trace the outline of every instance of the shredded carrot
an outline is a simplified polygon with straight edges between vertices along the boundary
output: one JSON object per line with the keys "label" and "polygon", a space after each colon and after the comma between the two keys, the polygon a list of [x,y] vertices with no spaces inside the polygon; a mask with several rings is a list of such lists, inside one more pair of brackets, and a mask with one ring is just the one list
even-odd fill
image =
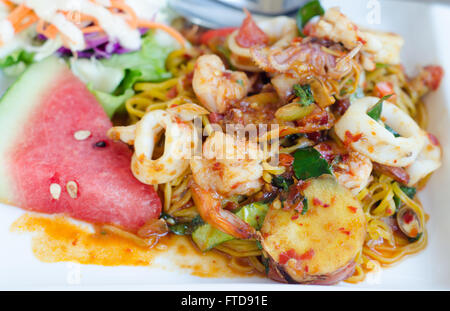
{"label": "shredded carrot", "polygon": [[20,24],[23,19],[32,11],[26,7],[22,4],[14,8],[10,14],[7,19],[10,21],[14,28],[16,28],[15,26]]}
{"label": "shredded carrot", "polygon": [[125,14],[129,16],[130,20],[129,21],[130,27],[135,28],[139,27],[138,26],[138,18],[136,14],[132,8],[127,5],[127,4],[120,0],[112,0],[111,3],[111,9],[115,9],[123,11]]}
{"label": "shredded carrot", "polygon": [[15,32],[18,33],[26,29],[39,20],[38,16],[35,14],[31,12],[22,20],[22,22],[21,23],[14,26]]}
{"label": "shredded carrot", "polygon": [[149,21],[139,20],[138,23],[138,27],[143,27],[153,29],[160,29],[165,31],[169,34],[180,43],[181,46],[184,47],[186,46],[186,39],[178,31],[171,27],[166,25],[154,22]]}
{"label": "shredded carrot", "polygon": [[85,33],[89,33],[98,32],[102,31],[102,28],[100,26],[94,25],[93,26],[89,26],[85,28],[82,29],[82,32]]}
{"label": "shredded carrot", "polygon": [[47,37],[48,38],[54,39],[57,35],[58,33],[58,29],[53,25],[46,25],[46,22],[43,20],[39,20],[37,26],[37,32]]}
{"label": "shredded carrot", "polygon": [[11,10],[13,10],[16,6],[15,4],[10,1],[6,0],[0,0],[2,2]]}
{"label": "shredded carrot", "polygon": [[[2,2],[12,9],[7,19],[10,21],[16,33],[21,32],[37,22],[36,28],[38,33],[45,35],[46,37],[54,39],[60,32],[58,28],[41,19],[29,8],[28,8],[23,4],[16,6],[8,0],[0,0]],[[111,6],[108,8],[115,14],[124,14],[131,28],[135,28],[142,27],[152,29],[160,29],[166,32],[179,42],[184,48],[186,45],[186,39],[178,31],[171,27],[166,25],[151,21],[147,21],[138,19],[136,12],[122,0],[111,0]],[[80,24],[80,28],[83,33],[101,32],[102,29],[98,22],[94,17],[80,13],[77,13],[76,17],[73,16],[73,12],[62,12],[68,20],[79,24],[83,22],[84,26]],[[61,33],[64,44],[71,42],[71,39]],[[0,46],[2,43],[0,40]]]}

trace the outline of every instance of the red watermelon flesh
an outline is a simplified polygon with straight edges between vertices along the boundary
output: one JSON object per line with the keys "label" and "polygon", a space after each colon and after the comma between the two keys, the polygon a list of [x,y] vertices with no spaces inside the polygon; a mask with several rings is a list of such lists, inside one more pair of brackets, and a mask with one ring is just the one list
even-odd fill
{"label": "red watermelon flesh", "polygon": [[[103,109],[81,81],[76,78],[66,66],[58,62],[57,69],[53,68],[52,77],[45,77],[48,83],[43,91],[34,98],[35,103],[25,112],[26,116],[15,136],[14,142],[5,153],[7,166],[4,170],[9,176],[11,194],[6,199],[12,203],[28,210],[47,213],[64,213],[74,218],[94,223],[102,223],[118,225],[128,230],[135,231],[149,219],[158,218],[161,212],[161,201],[152,187],[141,183],[135,179],[130,170],[131,152],[126,145],[109,140],[105,135],[112,125]],[[78,186],[77,198],[73,199],[65,188],[69,181],[74,181]],[[49,191],[52,183],[60,185],[62,190],[59,199],[54,199]],[[84,140],[77,140],[74,135],[77,131],[90,131],[91,136]],[[104,147],[95,146],[101,141]],[[44,62],[56,62],[56,60],[48,60]],[[35,66],[45,67],[44,63]],[[8,93],[15,91],[13,87]]]}

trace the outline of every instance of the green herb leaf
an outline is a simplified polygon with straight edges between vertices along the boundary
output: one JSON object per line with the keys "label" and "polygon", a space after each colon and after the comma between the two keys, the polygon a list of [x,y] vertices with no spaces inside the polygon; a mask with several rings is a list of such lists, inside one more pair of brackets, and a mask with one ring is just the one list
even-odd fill
{"label": "green herb leaf", "polygon": [[318,177],[324,174],[332,174],[331,168],[329,164],[321,155],[317,150],[312,147],[308,147],[306,148],[298,149],[294,155],[293,169],[295,174],[298,179],[303,180],[310,179],[308,178]]}
{"label": "green herb leaf", "polygon": [[299,103],[303,106],[308,106],[314,103],[314,98],[309,84],[303,85],[301,85],[297,84],[293,86],[294,93],[298,98],[299,96]]}
{"label": "green herb leaf", "polygon": [[416,188],[412,187],[402,186],[400,186],[400,188],[409,198],[413,199],[417,191]]}
{"label": "green herb leaf", "polygon": [[303,207],[301,213],[301,215],[305,215],[308,210],[308,201],[306,197],[303,200]]}
{"label": "green herb leaf", "polygon": [[285,178],[279,175],[277,176],[273,176],[271,184],[276,187],[279,188],[283,189],[284,191],[288,191],[289,187],[289,186],[293,184],[293,180],[290,178]]}
{"label": "green herb leaf", "polygon": [[269,263],[269,259],[263,256],[261,257],[261,261],[265,268],[265,270],[266,276],[269,272],[269,268],[270,270]]}
{"label": "green herb leaf", "polygon": [[[417,189],[413,187],[401,186],[400,185],[400,189],[410,198],[413,199],[417,191]],[[394,196],[394,201],[396,208],[396,210],[397,212],[401,205],[401,201],[399,197],[398,196]]]}
{"label": "green herb leaf", "polygon": [[385,123],[385,128],[395,136],[393,137],[400,137],[401,135],[389,126],[386,124]]}
{"label": "green herb leaf", "polygon": [[297,25],[299,32],[302,37],[304,37],[303,30],[304,26],[314,17],[324,15],[325,11],[321,5],[319,0],[314,0],[307,3],[299,9],[296,17]]}
{"label": "green herb leaf", "polygon": [[263,248],[261,242],[257,240],[256,243],[256,244],[258,248],[258,249],[262,250]]}
{"label": "green herb leaf", "polygon": [[386,100],[392,96],[393,96],[393,94],[389,94],[389,95],[384,96],[376,103],[374,107],[370,109],[367,113],[371,118],[377,121],[380,119],[382,111],[383,103]]}

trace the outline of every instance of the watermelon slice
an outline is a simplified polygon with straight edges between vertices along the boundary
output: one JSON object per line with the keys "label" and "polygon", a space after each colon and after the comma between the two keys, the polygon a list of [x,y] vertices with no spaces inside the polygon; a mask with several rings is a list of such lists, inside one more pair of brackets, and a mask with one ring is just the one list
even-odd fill
{"label": "watermelon slice", "polygon": [[94,223],[113,224],[134,232],[149,219],[160,217],[162,203],[152,187],[142,184],[134,178],[130,170],[131,152],[124,144],[112,142],[106,136],[106,132],[112,125],[105,112],[83,83],[74,76],[62,60],[50,58],[30,67],[24,75],[9,89],[0,102],[0,200],[33,211],[47,213],[62,213],[74,218]]}

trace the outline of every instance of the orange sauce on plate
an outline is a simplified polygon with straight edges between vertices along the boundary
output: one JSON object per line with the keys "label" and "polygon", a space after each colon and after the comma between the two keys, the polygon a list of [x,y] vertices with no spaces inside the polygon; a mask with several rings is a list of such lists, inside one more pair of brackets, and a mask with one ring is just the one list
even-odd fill
{"label": "orange sauce on plate", "polygon": [[167,270],[184,270],[196,276],[205,277],[247,277],[260,275],[244,260],[239,262],[242,266],[242,270],[230,265],[231,257],[217,251],[205,253],[200,252],[188,237],[171,234],[161,238],[157,244],[151,248],[140,245],[134,241],[110,232],[95,232],[87,225],[76,224],[62,216],[48,217],[31,214],[24,214],[11,225],[11,232],[28,232],[33,234],[32,245],[33,254],[41,261],[50,263],[69,261],[84,264],[90,264],[106,266],[148,266],[160,268]]}

